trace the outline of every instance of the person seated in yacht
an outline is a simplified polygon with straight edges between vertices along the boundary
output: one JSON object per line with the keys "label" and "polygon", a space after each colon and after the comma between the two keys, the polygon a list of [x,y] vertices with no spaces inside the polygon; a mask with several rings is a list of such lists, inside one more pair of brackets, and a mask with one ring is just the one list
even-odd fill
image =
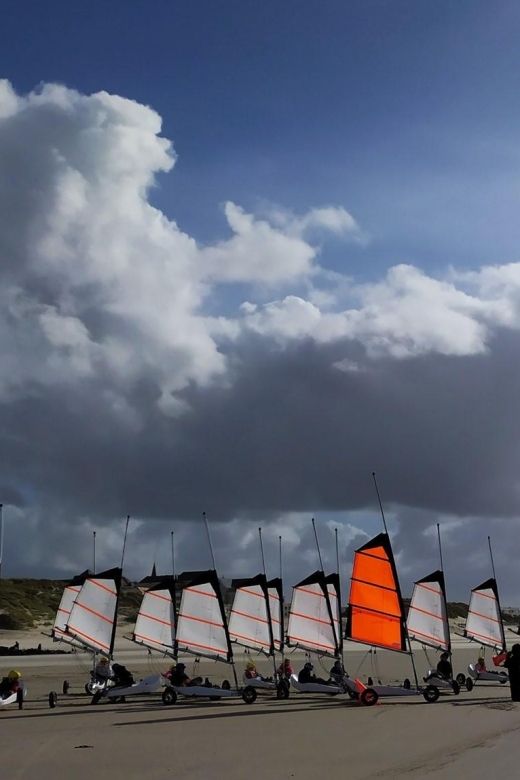
{"label": "person seated in yacht", "polygon": [[246,664],[245,677],[249,679],[254,679],[266,682],[272,682],[272,677],[265,677],[260,674],[257,669],[255,664],[250,661]]}
{"label": "person seated in yacht", "polygon": [[11,670],[6,677],[2,678],[0,682],[0,698],[6,698],[19,691],[20,685],[21,673],[16,670]]}
{"label": "person seated in yacht", "polygon": [[277,674],[280,679],[284,678],[289,679],[293,673],[293,668],[291,664],[289,659],[285,659],[280,665],[277,669]]}
{"label": "person seated in yacht", "polygon": [[325,680],[316,676],[313,672],[314,667],[311,662],[307,662],[299,673],[298,676],[298,682],[303,684],[312,683],[324,685],[328,685],[332,682],[329,680]]}
{"label": "person seated in yacht", "polygon": [[113,678],[113,669],[107,656],[101,656],[95,668],[95,677],[101,682],[106,682]]}
{"label": "person seated in yacht", "polygon": [[423,678],[425,682],[427,682],[432,679],[442,679],[451,682],[453,674],[452,665],[449,659],[449,653],[443,652],[441,655],[435,671],[430,672],[427,676]]}
{"label": "person seated in yacht", "polygon": [[477,661],[474,667],[476,673],[479,674],[483,672],[487,672],[488,671],[486,665],[485,660],[483,656],[480,656],[477,660]]}
{"label": "person seated in yacht", "polygon": [[340,659],[336,659],[329,673],[330,678],[333,682],[337,684],[341,684],[345,677],[349,677],[345,670],[342,662]]}

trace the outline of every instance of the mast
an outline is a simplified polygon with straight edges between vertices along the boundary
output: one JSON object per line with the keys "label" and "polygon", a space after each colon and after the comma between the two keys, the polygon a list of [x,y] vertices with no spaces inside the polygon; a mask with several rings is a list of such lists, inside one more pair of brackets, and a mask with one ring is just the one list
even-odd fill
{"label": "mast", "polygon": [[1,581],[2,572],[3,550],[3,504],[0,504],[0,579]]}
{"label": "mast", "polygon": [[93,574],[97,573],[96,572],[96,531],[93,531]]}
{"label": "mast", "polygon": [[499,593],[494,562],[494,560],[490,536],[488,536],[488,544],[490,556],[493,578],[495,582],[496,593],[496,597],[498,610],[498,615],[500,622],[501,632],[503,640],[502,641],[502,649],[505,653],[506,648],[505,635],[503,626],[502,615]]}
{"label": "mast", "polygon": [[320,567],[320,569],[323,573],[323,565],[320,547],[314,518],[311,519],[311,520],[315,538]]}
{"label": "mast", "polygon": [[[372,474],[379,505],[384,528],[385,534],[389,537],[387,525],[382,502],[379,490],[375,470]],[[412,666],[416,687],[419,688],[418,676],[415,664],[415,660],[413,655],[410,638],[407,626],[405,622],[405,628],[406,634]]]}

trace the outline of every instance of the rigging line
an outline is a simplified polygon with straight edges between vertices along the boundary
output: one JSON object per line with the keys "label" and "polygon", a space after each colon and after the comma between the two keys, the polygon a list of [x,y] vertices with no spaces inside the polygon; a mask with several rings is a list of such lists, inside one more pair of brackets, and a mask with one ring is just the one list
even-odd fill
{"label": "rigging line", "polygon": [[320,566],[320,570],[323,571],[323,564],[322,559],[319,542],[317,532],[314,518],[311,519],[311,520],[315,537]]}
{"label": "rigging line", "polygon": [[129,523],[130,521],[130,515],[128,515],[127,514],[125,531],[123,545],[121,563],[121,570],[123,569],[125,553],[127,539]]}
{"label": "rigging line", "polygon": [[385,516],[383,507],[377,482],[376,473],[372,471],[372,475],[379,504],[381,514],[384,528],[386,534],[388,534],[388,530]]}
{"label": "rigging line", "polygon": [[262,536],[262,530],[260,526],[258,529],[259,535],[260,547],[262,564],[264,576],[266,576],[266,569],[264,551]]}

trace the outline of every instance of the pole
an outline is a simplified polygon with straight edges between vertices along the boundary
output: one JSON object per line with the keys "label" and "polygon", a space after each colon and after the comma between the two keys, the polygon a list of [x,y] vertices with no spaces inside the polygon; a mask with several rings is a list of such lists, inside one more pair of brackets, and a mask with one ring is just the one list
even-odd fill
{"label": "pole", "polygon": [[496,575],[494,561],[492,549],[490,536],[488,536],[488,543],[491,562],[493,577],[496,582]]}
{"label": "pole", "polygon": [[123,569],[125,553],[127,539],[129,523],[130,521],[130,515],[127,515],[126,521],[126,525],[125,529],[123,547],[122,552],[121,565],[121,569]]}
{"label": "pole", "polygon": [[3,553],[3,504],[0,504],[0,580],[1,578],[2,571]]}
{"label": "pole", "polygon": [[314,518],[311,519],[311,520],[314,532],[317,549],[319,560],[320,566],[320,570],[323,571],[323,565],[320,548]]}
{"label": "pole", "polygon": [[206,513],[207,512],[203,512],[203,517],[209,544],[210,551],[213,565],[213,568],[216,572],[216,567],[214,551],[210,532],[208,520]]}
{"label": "pole", "polygon": [[335,531],[335,536],[336,558],[336,564],[338,576],[339,578],[340,570],[339,548],[338,537],[338,529],[336,526]]}
{"label": "pole", "polygon": [[280,632],[280,645],[282,665],[282,677],[284,673],[285,663],[285,616],[284,601],[283,580],[282,557],[282,537],[280,534],[279,539],[279,573],[281,585],[280,621],[281,619]]}
{"label": "pole", "polygon": [[375,472],[372,472],[373,479],[380,508],[383,524],[385,532],[388,534],[388,530],[385,516],[379,490]]}
{"label": "pole", "polygon": [[172,572],[174,579],[175,577],[175,558],[174,537],[174,533],[172,530],[171,535],[171,547],[172,567]]}
{"label": "pole", "polygon": [[437,526],[438,536],[439,551],[441,572],[442,570],[444,573],[443,558],[442,549],[441,538],[440,529],[440,525],[438,522]]}
{"label": "pole", "polygon": [[260,526],[258,530],[259,532],[260,547],[261,553],[261,557],[264,576],[266,576],[266,569],[264,552],[262,536],[262,530]]}

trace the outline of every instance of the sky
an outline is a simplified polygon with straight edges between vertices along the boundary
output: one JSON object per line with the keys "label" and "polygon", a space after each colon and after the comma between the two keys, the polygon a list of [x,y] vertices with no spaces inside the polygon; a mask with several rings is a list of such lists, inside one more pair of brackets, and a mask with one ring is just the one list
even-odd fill
{"label": "sky", "polygon": [[492,543],[503,604],[520,605],[519,391],[520,387],[520,106],[518,95],[520,8],[516,2],[368,0],[181,2],[41,3],[5,0],[0,38],[0,501],[4,506],[4,576],[68,577],[92,564],[92,533],[97,532],[97,566],[109,568],[120,561],[125,517],[132,516],[124,564],[130,577],[171,570],[170,534],[174,531],[176,568],[184,570],[212,565],[201,514],[209,514],[218,571],[227,577],[255,575],[261,567],[258,528],[262,530],[269,576],[279,573],[279,536],[286,590],[319,566],[311,519],[315,518],[325,569],[336,568],[335,528],[345,595],[354,550],[383,527],[371,472],[377,477],[405,596],[415,580],[438,567],[437,523],[441,529],[449,599],[467,601],[469,590],[491,575],[487,538]]}

